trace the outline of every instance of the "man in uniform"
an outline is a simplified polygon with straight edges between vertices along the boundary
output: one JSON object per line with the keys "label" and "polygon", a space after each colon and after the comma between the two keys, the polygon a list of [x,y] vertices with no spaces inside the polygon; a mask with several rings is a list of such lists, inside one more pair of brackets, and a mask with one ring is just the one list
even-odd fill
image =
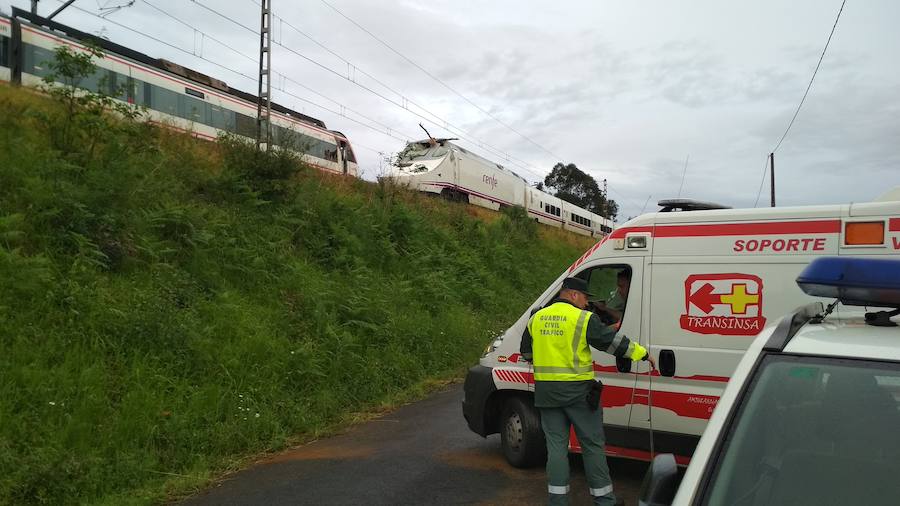
{"label": "man in uniform", "polygon": [[593,308],[601,312],[606,314],[613,323],[620,322],[624,312],[630,287],[631,277],[629,270],[623,269],[617,273],[617,285],[616,289],[612,291],[606,301],[593,302]]}
{"label": "man in uniform", "polygon": [[531,317],[523,337],[520,351],[523,357],[533,363],[535,383],[535,406],[539,409],[548,452],[547,466],[549,505],[568,505],[569,478],[568,449],[570,426],[574,427],[582,449],[584,466],[591,496],[595,505],[612,505],[616,503],[605,455],[605,446],[598,383],[594,381],[593,362],[589,346],[608,353],[633,360],[649,360],[654,369],[656,365],[645,348],[622,335],[616,335],[616,328],[604,325],[596,314],[586,310],[589,294],[586,281],[576,278],[565,278],[558,297]]}

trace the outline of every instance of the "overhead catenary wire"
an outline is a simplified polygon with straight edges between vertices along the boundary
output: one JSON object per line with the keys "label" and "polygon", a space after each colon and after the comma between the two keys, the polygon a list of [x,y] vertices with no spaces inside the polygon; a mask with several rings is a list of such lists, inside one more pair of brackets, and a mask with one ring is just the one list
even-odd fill
{"label": "overhead catenary wire", "polygon": [[[393,105],[402,109],[420,118],[446,130],[452,134],[500,157],[511,164],[543,180],[539,168],[525,161],[511,155],[503,150],[474,137],[463,129],[410,100],[404,97],[403,102],[399,102],[355,80],[351,76],[343,74],[317,61],[278,41],[272,42],[287,51],[340,78],[345,80]],[[256,30],[196,0],[190,1],[211,13],[240,27],[251,33],[257,34]],[[424,111],[433,117],[429,118],[422,114],[409,108],[407,104],[411,104]],[[403,96],[398,91],[390,90],[394,93]],[[349,63],[353,68],[358,69],[356,65]]]}
{"label": "overhead catenary wire", "polygon": [[559,160],[565,159],[551,151],[505,122],[487,110],[478,105],[469,98],[410,58],[379,37],[330,3],[325,0],[319,0],[332,10],[398,56],[413,66],[482,113],[489,117],[498,123],[548,154]]}
{"label": "overhead catenary wire", "polygon": [[[821,54],[805,91],[786,129],[770,153],[773,154],[780,148],[795,122],[812,86],[834,34],[846,2],[846,0],[842,0],[842,2]],[[755,208],[760,198],[763,185],[761,183],[754,206]],[[768,166],[768,158],[763,170],[762,181],[765,182],[766,169]]]}
{"label": "overhead catenary wire", "polygon": [[[244,73],[205,57],[144,32],[105,17],[101,16],[73,4],[74,9],[142,36],[178,51],[197,58],[217,67],[247,79],[253,82],[257,82],[257,78]],[[348,116],[344,112],[337,111],[295,94],[283,88],[275,88],[287,95],[323,110],[342,117],[354,123],[400,141],[405,142],[413,137],[408,135],[405,139],[379,129],[359,120]],[[208,34],[204,34],[208,39],[226,47],[236,53],[255,61],[255,58],[245,54],[222,42]],[[345,111],[356,112],[338,103]],[[395,129],[389,129],[401,135],[405,135]],[[141,2],[151,5],[146,0]]]}
{"label": "overhead catenary wire", "polygon": [[[315,64],[396,106],[420,118],[446,130],[456,136],[492,153],[514,166],[542,179],[541,169],[526,161],[510,155],[506,150],[492,145],[478,138],[465,129],[432,112],[425,107],[390,86],[326,46],[278,15],[274,14],[283,24],[337,58],[348,66],[348,76],[339,73],[304,55],[300,54],[294,49],[279,43],[281,47]],[[400,103],[375,91],[356,80],[355,73],[362,74],[399,97]],[[410,109],[410,105],[420,110],[430,118]],[[212,12],[213,10],[197,1],[191,0]],[[215,11],[215,13],[232,22],[235,21]],[[246,29],[246,25],[238,24]]]}
{"label": "overhead catenary wire", "polygon": [[767,155],[762,174],[762,176],[758,191],[758,192],[753,208],[757,207],[761,194],[762,189],[766,178],[766,170],[768,167],[769,162],[769,158]]}
{"label": "overhead catenary wire", "polygon": [[[314,89],[291,78],[285,74],[276,71],[275,73],[280,76],[284,80],[304,89],[313,94],[337,105],[341,111],[348,111],[389,131],[393,131],[405,137],[404,141],[415,138],[347,106],[336,100],[321,93]],[[156,6],[148,0],[139,0],[143,3],[149,6],[164,15],[185,26],[190,28],[201,35],[225,47],[236,54],[252,62],[257,62],[254,57],[231,46],[192,26],[186,22]],[[343,117],[348,117],[344,113],[331,110],[315,103],[299,97],[293,96],[296,98]],[[282,85],[281,87],[275,86],[277,90],[289,94],[289,93]]]}
{"label": "overhead catenary wire", "polygon": [[783,134],[776,145],[771,151],[773,153],[777,152],[777,151],[790,131],[808,95],[831,41],[842,12],[846,2],[846,0],[842,0],[842,3],[836,17],[832,28],[810,80],[808,85],[794,113],[792,118]]}
{"label": "overhead catenary wire", "polygon": [[[319,96],[338,105],[339,111],[324,106],[320,104],[292,93],[283,87],[275,87],[280,92],[325,111],[342,117],[361,126],[403,142],[408,141],[414,137],[406,134],[366,116],[361,113],[343,105],[339,102],[312,89],[283,74],[279,73],[282,78]],[[118,22],[104,18],[76,6],[75,8],[82,12],[138,34],[161,44],[197,58],[249,80],[256,82],[255,78],[198,54],[194,51],[189,51],[156,37]],[[517,159],[477,139],[471,142],[484,148],[499,151],[498,155],[512,162],[517,161],[516,166],[542,179],[541,175],[528,167],[534,165],[522,166],[525,162]],[[250,56],[236,50],[229,44],[223,42],[208,34],[197,29],[181,20],[177,20],[181,24],[187,26],[204,37],[235,52],[246,58]],[[199,2],[191,0],[197,5],[243,28],[254,35],[257,33],[254,29],[218,12]],[[278,45],[295,54],[345,79],[346,77],[282,44],[278,43]],[[345,111],[349,111],[384,128],[385,132],[364,122],[348,116]],[[391,100],[396,105],[402,107],[409,112],[431,123],[435,122]],[[142,0],[142,1],[156,10],[161,11],[159,7]],[[404,135],[405,139],[398,137],[392,133]],[[369,89],[359,83],[353,83],[365,89]],[[612,189],[616,193],[625,199],[622,194]],[[369,90],[377,95],[382,96],[373,90]],[[437,117],[439,121],[444,121],[441,117]],[[166,16],[172,16],[162,11]],[[387,97],[383,98],[390,101]]]}

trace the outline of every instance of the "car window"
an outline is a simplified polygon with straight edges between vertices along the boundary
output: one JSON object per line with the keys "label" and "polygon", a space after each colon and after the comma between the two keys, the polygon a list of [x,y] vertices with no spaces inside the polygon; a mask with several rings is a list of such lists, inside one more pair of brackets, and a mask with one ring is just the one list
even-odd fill
{"label": "car window", "polygon": [[704,494],[701,504],[730,506],[856,504],[876,504],[888,497],[900,497],[900,399],[900,364],[868,361],[785,356],[765,357],[738,410],[730,430],[721,444],[720,455]]}
{"label": "car window", "polygon": [[631,281],[631,268],[626,265],[607,265],[593,268],[579,276],[587,280],[590,292],[594,295],[590,299],[593,301],[591,309],[607,324],[612,324],[621,320],[625,312]]}

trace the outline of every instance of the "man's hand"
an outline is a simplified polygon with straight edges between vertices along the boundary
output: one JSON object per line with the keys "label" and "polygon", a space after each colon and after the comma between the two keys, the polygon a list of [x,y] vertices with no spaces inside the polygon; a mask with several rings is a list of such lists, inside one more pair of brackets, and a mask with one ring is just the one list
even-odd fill
{"label": "man's hand", "polygon": [[651,366],[651,371],[656,370],[656,363],[655,361],[649,353],[649,350],[646,359],[650,364]]}

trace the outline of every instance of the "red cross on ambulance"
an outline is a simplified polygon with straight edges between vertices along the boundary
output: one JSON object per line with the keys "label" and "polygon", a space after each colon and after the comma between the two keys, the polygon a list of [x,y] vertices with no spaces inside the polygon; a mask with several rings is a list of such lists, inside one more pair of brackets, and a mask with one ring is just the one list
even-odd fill
{"label": "red cross on ambulance", "polygon": [[691,332],[706,334],[739,335],[754,335],[760,331],[766,322],[762,314],[762,281],[758,276],[736,273],[726,274],[706,274],[690,275],[685,281],[685,313],[681,315],[680,324],[682,328]]}

